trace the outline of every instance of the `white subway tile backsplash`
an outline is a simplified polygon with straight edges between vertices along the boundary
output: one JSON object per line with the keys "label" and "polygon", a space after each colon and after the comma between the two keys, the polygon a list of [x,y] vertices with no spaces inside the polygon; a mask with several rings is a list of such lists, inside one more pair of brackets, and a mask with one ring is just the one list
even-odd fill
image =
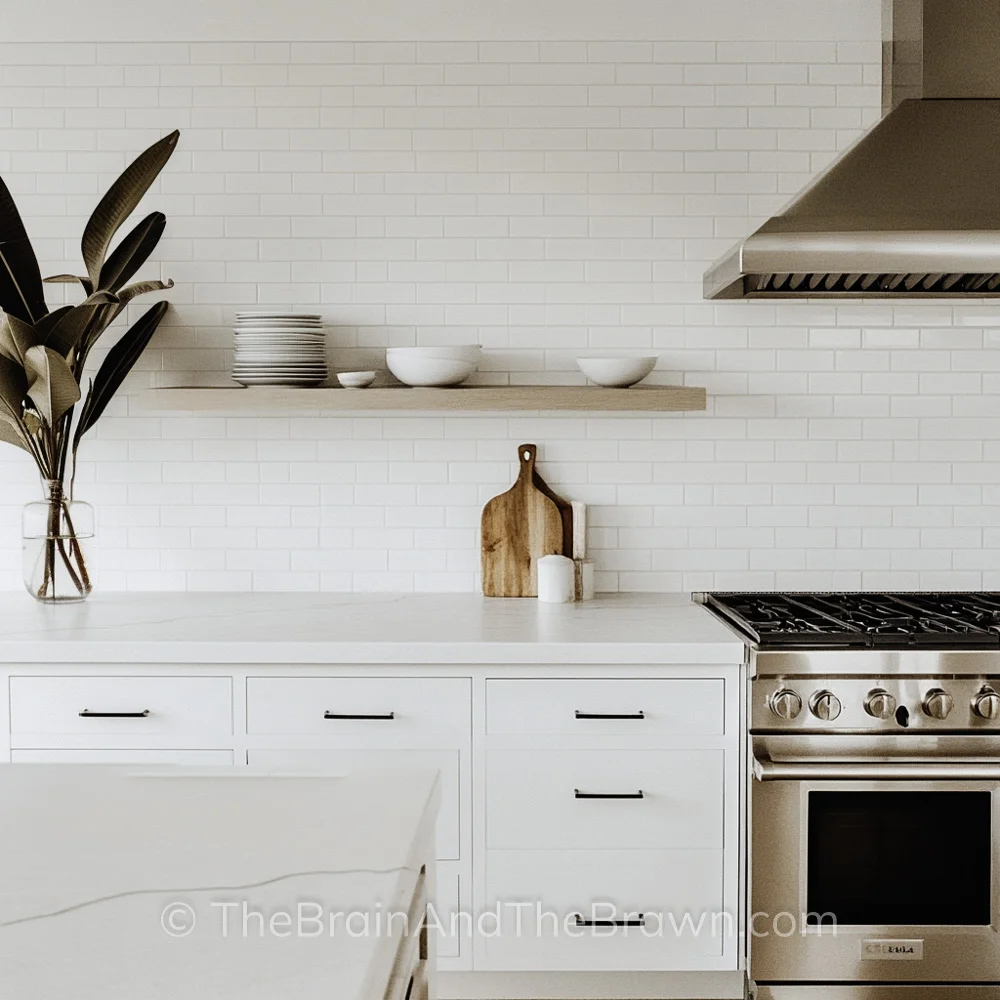
{"label": "white subway tile backsplash", "polygon": [[[211,415],[129,416],[127,398],[117,400],[82,451],[78,495],[99,505],[104,588],[465,591],[477,588],[479,507],[516,476],[516,444],[537,441],[541,470],[555,490],[590,503],[590,545],[604,589],[993,587],[1000,504],[1000,324],[990,303],[706,303],[700,298],[703,267],[793,194],[879,114],[881,49],[877,42],[753,41],[574,41],[0,44],[0,166],[49,269],[75,269],[80,229],[96,198],[146,141],[178,126],[182,146],[147,200],[170,219],[153,274],[174,277],[174,307],[129,384],[225,378],[236,309],[316,305],[328,324],[331,362],[338,368],[380,366],[385,345],[479,342],[488,350],[478,379],[485,382],[583,382],[573,358],[586,350],[655,350],[663,355],[653,379],[708,387],[707,413],[650,416],[516,415],[225,418]],[[0,587],[19,587],[18,507],[38,492],[30,467],[4,449]]]}

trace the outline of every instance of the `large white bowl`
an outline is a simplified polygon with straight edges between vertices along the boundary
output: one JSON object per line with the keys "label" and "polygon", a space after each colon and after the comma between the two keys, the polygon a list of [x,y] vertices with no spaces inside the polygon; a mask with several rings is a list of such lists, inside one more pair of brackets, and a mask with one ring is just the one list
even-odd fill
{"label": "large white bowl", "polygon": [[577,364],[587,378],[601,386],[621,388],[633,386],[651,373],[659,357],[633,357],[623,356],[597,358],[585,357],[577,358]]}
{"label": "large white bowl", "polygon": [[461,384],[476,370],[481,351],[477,344],[453,347],[388,348],[386,352],[387,365],[391,373],[400,381],[409,386],[432,387],[449,387]]}

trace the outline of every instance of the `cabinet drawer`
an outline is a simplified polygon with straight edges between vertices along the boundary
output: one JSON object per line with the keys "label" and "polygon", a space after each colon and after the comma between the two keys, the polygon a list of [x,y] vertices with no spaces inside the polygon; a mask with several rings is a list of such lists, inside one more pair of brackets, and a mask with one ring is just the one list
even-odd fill
{"label": "cabinet drawer", "polygon": [[252,749],[248,751],[249,766],[284,771],[302,771],[321,770],[337,774],[375,768],[423,768],[441,771],[442,800],[436,828],[436,852],[439,859],[458,859],[460,855],[460,754],[458,750],[365,749],[349,750],[310,750]]}
{"label": "cabinet drawer", "polygon": [[535,751],[493,750],[486,753],[487,847],[507,849],[721,849],[723,844],[724,750],[684,751]]}
{"label": "cabinet drawer", "polygon": [[[489,938],[484,945],[492,967],[517,970],[582,971],[613,970],[679,970],[705,968],[705,963],[721,959],[727,939],[735,928],[735,914],[723,915],[723,852],[694,849],[690,851],[597,852],[490,851],[487,855],[487,909],[494,913],[499,903],[500,933]],[[640,921],[639,926],[578,926],[577,916],[584,921]],[[520,908],[520,928],[517,923],[519,902],[531,904]]]}
{"label": "cabinet drawer", "polygon": [[530,735],[629,736],[720,735],[724,733],[725,680],[709,679],[527,679],[487,681],[487,729],[490,734]]}
{"label": "cabinet drawer", "polygon": [[227,750],[129,749],[31,749],[29,750],[12,750],[11,757],[12,763],[84,763],[88,764],[187,765],[228,766],[233,764],[233,751]]}
{"label": "cabinet drawer", "polygon": [[16,676],[10,678],[10,718],[12,735],[24,734],[136,736],[155,736],[171,739],[232,734],[232,683],[229,677],[122,677]]}
{"label": "cabinet drawer", "polygon": [[391,739],[414,737],[421,739],[459,734],[467,738],[471,730],[470,682],[464,679],[339,677],[335,678],[250,678],[247,683],[247,729],[250,734],[314,735],[321,734],[336,737],[365,735]]}

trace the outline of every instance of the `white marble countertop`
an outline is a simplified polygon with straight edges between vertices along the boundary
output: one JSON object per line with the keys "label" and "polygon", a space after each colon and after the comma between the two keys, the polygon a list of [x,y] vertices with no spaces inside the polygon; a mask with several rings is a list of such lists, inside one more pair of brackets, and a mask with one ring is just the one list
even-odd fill
{"label": "white marble countertop", "polygon": [[[402,917],[375,932],[378,914],[408,913],[422,866],[433,854],[433,827],[439,796],[437,776],[423,771],[359,772],[346,776],[270,776],[252,772],[176,769],[28,765],[0,768],[0,851],[8,861],[0,872],[0,977],[3,995],[22,1000],[282,1000],[370,1000],[383,995],[406,924]],[[352,936],[345,928],[349,913],[355,930],[363,928],[366,913],[371,933]],[[332,935],[327,931],[334,912],[344,914]],[[248,914],[263,913],[263,924],[249,916],[243,933],[244,903]],[[309,918],[323,921],[319,935]]]}
{"label": "white marble countertop", "polygon": [[531,599],[491,600],[474,595],[367,595],[230,593],[96,594],[84,605],[41,606],[22,594],[0,595],[0,663],[224,663],[605,664],[739,664],[743,658],[743,645],[737,635],[686,595],[608,595],[591,602],[548,606]]}

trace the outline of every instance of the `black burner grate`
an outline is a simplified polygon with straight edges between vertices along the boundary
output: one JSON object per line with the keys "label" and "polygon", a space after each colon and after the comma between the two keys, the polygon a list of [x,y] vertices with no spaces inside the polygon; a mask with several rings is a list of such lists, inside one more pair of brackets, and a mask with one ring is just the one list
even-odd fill
{"label": "black burner grate", "polygon": [[1000,647],[1000,593],[721,593],[709,595],[708,605],[762,647],[808,649],[837,648],[949,648],[976,649]]}

